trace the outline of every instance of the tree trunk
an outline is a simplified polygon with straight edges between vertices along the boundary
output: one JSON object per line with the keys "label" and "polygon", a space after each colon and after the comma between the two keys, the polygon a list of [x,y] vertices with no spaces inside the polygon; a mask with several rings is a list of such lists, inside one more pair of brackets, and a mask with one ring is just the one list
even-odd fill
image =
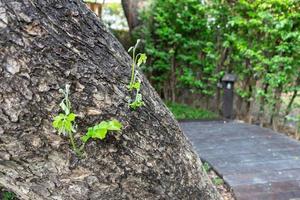
{"label": "tree trunk", "polygon": [[171,59],[171,67],[170,82],[170,86],[171,100],[172,102],[176,102],[176,81],[177,83],[176,74],[176,64],[177,66],[176,59],[176,50],[175,52]]}
{"label": "tree trunk", "polygon": [[[28,200],[45,199],[61,200],[108,199],[219,199],[217,192],[201,168],[201,162],[170,113],[146,79],[141,74],[142,86],[141,91],[145,105],[136,111],[129,110],[127,100],[130,95],[127,86],[130,80],[130,57],[115,38],[86,6],[79,0],[0,0],[0,130],[0,185],[16,193],[20,199]],[[67,139],[58,135],[52,127],[53,116],[59,113],[59,102],[63,99],[58,89],[67,83],[71,85],[71,99],[73,111],[78,115],[78,131],[75,142],[80,143],[79,136],[84,134],[88,128],[103,120],[114,118],[119,120],[124,126],[119,136],[110,135],[103,141],[90,140],[85,147],[86,157],[78,158],[71,149]]]}
{"label": "tree trunk", "polygon": [[282,101],[281,98],[283,87],[282,85],[281,85],[276,88],[275,87],[274,99],[275,103],[272,106],[271,110],[270,123],[275,131],[277,131],[277,127],[279,126],[279,114],[281,106]]}
{"label": "tree trunk", "polygon": [[121,0],[122,5],[124,12],[124,13],[126,17],[129,29],[131,31],[136,27],[140,25],[139,14],[139,10],[142,6],[144,0]]}
{"label": "tree trunk", "polygon": [[[222,51],[220,60],[218,64],[217,63],[216,74],[219,74],[222,69],[224,66],[226,60],[227,60],[229,53],[229,48],[224,48],[224,50]],[[214,106],[214,110],[218,112],[219,113],[221,112],[220,107],[221,109],[221,88],[217,87],[216,94],[216,102]],[[220,78],[220,82],[221,84],[221,80]]]}
{"label": "tree trunk", "polygon": [[260,126],[263,127],[264,125],[265,108],[266,101],[266,97],[265,95],[266,95],[268,91],[269,85],[270,84],[266,83],[264,84],[263,82],[263,84],[262,88],[263,86],[264,95],[261,96],[260,99],[259,107],[258,120],[260,122]]}
{"label": "tree trunk", "polygon": [[[297,88],[296,88],[295,88],[293,92],[293,94],[289,102],[285,111],[285,116],[288,116],[292,110],[292,106],[294,102],[295,98],[296,99],[298,92]],[[299,84],[300,86],[300,76],[298,76],[295,82],[295,87],[297,87]],[[284,122],[286,122],[286,118],[284,118]]]}

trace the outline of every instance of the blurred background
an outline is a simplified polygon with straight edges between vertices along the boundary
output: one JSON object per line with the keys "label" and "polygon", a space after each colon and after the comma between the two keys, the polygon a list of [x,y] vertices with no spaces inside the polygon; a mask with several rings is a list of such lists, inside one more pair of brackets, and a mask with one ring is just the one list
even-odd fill
{"label": "blurred background", "polygon": [[[224,117],[224,94],[225,88],[233,90],[233,112],[230,118],[267,127],[290,134],[299,139],[300,115],[300,57],[300,3],[294,0],[162,0],[85,0],[86,5],[97,14],[120,41],[126,49],[134,45],[137,39],[143,39],[139,51],[147,53],[148,59],[146,65],[141,68],[152,84],[178,120],[218,119]],[[235,77],[229,86],[223,78],[226,74]]]}

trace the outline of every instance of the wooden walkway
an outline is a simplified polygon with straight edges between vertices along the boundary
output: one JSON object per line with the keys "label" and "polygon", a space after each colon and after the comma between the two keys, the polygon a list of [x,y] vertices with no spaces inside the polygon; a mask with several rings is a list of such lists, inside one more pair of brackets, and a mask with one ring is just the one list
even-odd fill
{"label": "wooden walkway", "polygon": [[180,123],[183,130],[192,143],[202,160],[208,162],[233,190],[237,200],[300,200],[300,143],[286,136],[277,133],[269,129],[262,128],[258,126],[234,122],[183,122]]}

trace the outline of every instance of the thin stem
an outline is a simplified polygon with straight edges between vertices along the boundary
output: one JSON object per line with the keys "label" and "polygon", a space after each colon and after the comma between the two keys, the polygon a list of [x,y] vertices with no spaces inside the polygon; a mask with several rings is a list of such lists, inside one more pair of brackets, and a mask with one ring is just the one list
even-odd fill
{"label": "thin stem", "polygon": [[131,86],[134,82],[135,76],[135,71],[134,73],[135,68],[135,64],[133,62],[132,67],[132,69],[131,80],[130,84]]}
{"label": "thin stem", "polygon": [[71,144],[73,149],[77,155],[81,155],[81,152],[77,147],[74,141],[74,138],[72,132],[70,132],[68,133],[70,140]]}
{"label": "thin stem", "polygon": [[86,143],[83,143],[79,149],[80,153],[84,148]]}
{"label": "thin stem", "polygon": [[135,47],[133,50],[133,60],[131,72],[131,79],[130,84],[131,86],[134,82],[135,72]]}

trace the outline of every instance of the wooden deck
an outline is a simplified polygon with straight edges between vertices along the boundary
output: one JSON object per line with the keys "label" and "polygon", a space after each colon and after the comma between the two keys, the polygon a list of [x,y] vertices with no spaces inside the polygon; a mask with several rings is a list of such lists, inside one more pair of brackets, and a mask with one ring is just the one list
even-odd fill
{"label": "wooden deck", "polygon": [[300,200],[300,142],[278,133],[271,130],[252,125],[234,122],[225,123],[223,122],[181,122],[181,127],[202,159],[209,163],[233,190],[237,200]]}

